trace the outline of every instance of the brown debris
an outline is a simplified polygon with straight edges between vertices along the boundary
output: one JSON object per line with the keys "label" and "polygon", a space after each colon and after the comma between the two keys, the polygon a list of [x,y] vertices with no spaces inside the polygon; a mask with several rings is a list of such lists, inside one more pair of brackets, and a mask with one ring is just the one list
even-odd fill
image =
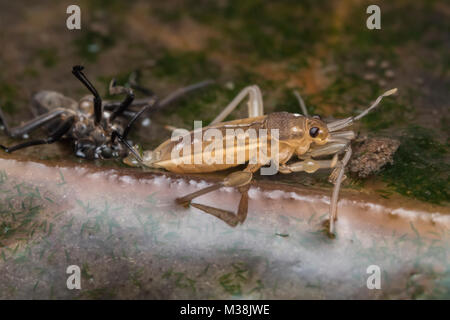
{"label": "brown debris", "polygon": [[356,145],[354,149],[354,154],[349,164],[349,171],[362,178],[365,178],[379,171],[384,165],[393,163],[393,156],[400,144],[398,140],[387,138],[372,138],[364,137],[356,141]]}

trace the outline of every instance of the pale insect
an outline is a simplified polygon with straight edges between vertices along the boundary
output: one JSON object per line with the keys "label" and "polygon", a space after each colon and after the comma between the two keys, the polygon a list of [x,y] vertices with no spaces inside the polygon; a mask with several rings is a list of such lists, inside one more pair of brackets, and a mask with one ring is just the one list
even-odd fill
{"label": "pale insect", "polygon": [[[356,134],[346,128],[366,115],[377,106],[384,97],[394,94],[398,89],[392,89],[379,96],[371,106],[357,116],[328,122],[322,121],[318,116],[309,116],[305,105],[299,94],[295,92],[304,115],[285,112],[278,112],[264,115],[262,95],[258,86],[254,85],[243,89],[219,115],[213,120],[209,126],[202,128],[202,136],[210,129],[217,129],[224,133],[230,129],[254,129],[257,133],[261,128],[269,131],[273,129],[278,130],[277,151],[271,149],[272,143],[267,144],[267,157],[259,157],[256,162],[251,158],[252,150],[261,148],[259,144],[261,139],[252,140],[247,137],[245,141],[245,161],[247,165],[244,170],[231,173],[221,182],[176,199],[179,204],[190,205],[219,218],[232,226],[245,221],[248,209],[248,190],[253,177],[253,173],[272,162],[277,156],[278,172],[285,174],[303,171],[309,173],[313,173],[320,169],[333,169],[328,179],[334,186],[330,202],[329,217],[329,232],[333,235],[337,211],[338,197],[341,184],[345,178],[344,171],[352,153],[351,140],[355,139]],[[152,151],[146,151],[136,160],[133,154],[124,160],[129,165],[142,165],[154,168],[162,168],[175,173],[202,173],[219,171],[238,166],[242,162],[235,161],[230,163],[226,161],[219,163],[213,163],[203,162],[199,164],[194,162],[185,163],[173,160],[172,155],[175,148],[179,148],[179,141],[171,139],[164,142]],[[222,187],[236,187],[241,194],[237,213],[192,202],[195,198],[218,189]],[[248,96],[248,118],[225,122],[221,122]],[[223,134],[224,140],[221,144],[225,150],[223,154],[237,154],[240,150],[237,143],[226,144],[227,135]],[[191,135],[192,150],[197,142],[194,138],[195,130],[184,135]],[[211,141],[204,138],[201,142],[205,150]],[[295,155],[301,161],[295,162],[289,162]]]}

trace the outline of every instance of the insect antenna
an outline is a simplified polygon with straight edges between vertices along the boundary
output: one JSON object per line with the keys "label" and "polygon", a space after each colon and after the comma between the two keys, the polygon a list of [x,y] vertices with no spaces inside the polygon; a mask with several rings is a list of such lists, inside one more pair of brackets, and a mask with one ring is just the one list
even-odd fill
{"label": "insect antenna", "polygon": [[329,131],[332,132],[340,130],[346,127],[351,125],[355,121],[359,120],[360,119],[366,115],[373,109],[378,106],[378,105],[384,97],[389,96],[396,93],[397,92],[397,88],[396,88],[389,90],[384,93],[378,97],[372,105],[360,114],[357,116],[334,121],[327,124]]}
{"label": "insect antenna", "polygon": [[308,116],[308,112],[305,104],[303,99],[302,98],[300,94],[297,90],[294,90],[293,93],[297,99],[304,116]]}

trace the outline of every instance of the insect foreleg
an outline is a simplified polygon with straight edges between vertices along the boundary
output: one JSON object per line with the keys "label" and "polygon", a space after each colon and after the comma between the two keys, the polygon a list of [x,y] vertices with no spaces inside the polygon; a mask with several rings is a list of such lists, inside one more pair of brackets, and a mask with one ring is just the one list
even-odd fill
{"label": "insect foreleg", "polygon": [[[332,234],[334,230],[334,223],[337,218],[337,206],[340,188],[342,182],[344,178],[344,174],[345,168],[351,156],[352,152],[350,142],[345,149],[345,154],[342,160],[338,162],[337,166],[330,176],[334,183],[333,193],[330,202],[330,206],[329,219],[330,227],[329,232]],[[334,179],[335,176],[335,181]]]}
{"label": "insect foreleg", "polygon": [[301,158],[318,157],[340,153],[347,145],[349,141],[349,140],[344,139],[340,139],[322,146],[313,147],[305,154],[300,157]]}
{"label": "insect foreleg", "polygon": [[337,160],[337,154],[330,160],[322,160],[306,159],[303,161],[295,162],[290,164],[284,165],[280,165],[279,172],[286,174],[295,172],[299,172],[304,171],[308,173],[313,173],[320,169],[333,168],[335,167],[338,159]]}

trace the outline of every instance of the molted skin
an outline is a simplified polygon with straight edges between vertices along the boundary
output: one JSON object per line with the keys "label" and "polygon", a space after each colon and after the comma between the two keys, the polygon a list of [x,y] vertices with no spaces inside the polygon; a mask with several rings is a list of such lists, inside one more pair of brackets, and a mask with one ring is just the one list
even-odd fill
{"label": "molted skin", "polygon": [[[285,164],[294,154],[301,155],[308,151],[312,143],[320,145],[327,143],[329,135],[326,124],[320,120],[286,112],[279,112],[264,116],[224,122],[202,128],[201,132],[190,131],[188,135],[179,136],[178,141],[167,140],[151,152],[145,152],[143,161],[146,166],[165,169],[177,173],[202,173],[219,171],[234,167],[250,161],[250,154],[257,154],[257,164],[262,165],[268,164],[272,154],[271,129],[277,129],[279,134],[278,138],[279,148],[279,164]],[[194,163],[196,155],[201,159],[210,155],[214,138],[208,140],[206,134],[209,129],[217,129],[223,138],[217,145],[222,148],[223,158],[222,164],[210,163],[202,160],[198,163]],[[231,136],[235,143],[227,142],[227,130],[241,130],[244,134],[248,129],[253,129],[257,136],[252,139],[247,135],[244,146],[239,146],[235,134]],[[259,157],[260,149],[265,150],[259,141],[260,129],[266,129],[267,135],[267,158]],[[185,158],[189,163],[173,160],[172,152],[182,155],[183,148],[187,148],[189,155]],[[237,152],[245,147],[245,159],[237,159]],[[317,127],[319,134],[315,137],[311,137],[309,132],[312,127]],[[227,163],[226,155],[232,155],[232,160]],[[212,151],[213,158],[217,151]],[[195,153],[196,149],[203,151]]]}
{"label": "molted skin", "polygon": [[[73,138],[74,143],[73,144],[74,150],[77,156],[84,158],[91,159],[102,158],[100,159],[115,158],[122,158],[128,155],[128,150],[116,139],[113,144],[110,138],[113,130],[111,128],[108,124],[108,118],[103,117],[104,126],[95,126],[93,117],[87,117],[82,114],[78,114],[76,123],[72,129],[68,134],[68,136]],[[120,132],[124,131],[121,126],[116,125],[114,128]]]}
{"label": "molted skin", "polygon": [[[65,109],[66,116],[75,116],[75,125],[64,137],[69,139],[73,139],[73,147],[75,154],[79,157],[89,159],[95,159],[122,158],[128,155],[128,150],[117,140],[113,144],[110,138],[113,129],[123,132],[123,124],[116,118],[117,125],[112,128],[109,124],[109,113],[105,111],[103,115],[102,126],[95,126],[93,116],[93,96],[88,96],[84,97],[78,102],[55,91],[40,91],[33,97],[31,106],[34,114],[38,116],[50,111],[60,108]],[[60,119],[54,119],[45,128],[50,132],[60,123]]]}

